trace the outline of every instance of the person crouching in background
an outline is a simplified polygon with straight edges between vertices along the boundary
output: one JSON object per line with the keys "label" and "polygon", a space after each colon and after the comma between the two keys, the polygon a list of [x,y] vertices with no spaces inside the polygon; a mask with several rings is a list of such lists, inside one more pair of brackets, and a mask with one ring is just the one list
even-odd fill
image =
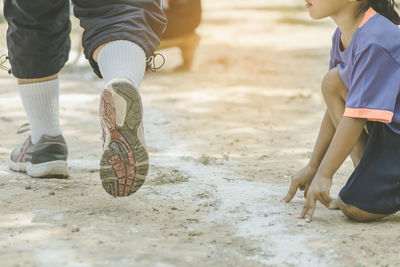
{"label": "person crouching in background", "polygon": [[167,17],[168,22],[166,30],[162,36],[160,45],[157,49],[159,50],[174,47],[178,47],[181,51],[183,61],[182,65],[178,66],[174,71],[189,71],[192,65],[196,49],[200,41],[200,36],[195,31],[201,21],[201,0],[163,0],[164,6],[164,11]]}

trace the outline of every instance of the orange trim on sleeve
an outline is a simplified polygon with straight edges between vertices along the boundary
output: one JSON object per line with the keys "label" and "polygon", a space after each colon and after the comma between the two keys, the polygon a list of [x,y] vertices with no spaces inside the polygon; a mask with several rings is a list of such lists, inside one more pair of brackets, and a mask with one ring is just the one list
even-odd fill
{"label": "orange trim on sleeve", "polygon": [[344,112],[343,116],[348,117],[358,118],[362,118],[366,119],[370,121],[376,121],[386,123],[391,123],[392,121],[393,116],[393,112],[384,110],[379,110],[364,108],[345,108],[345,112]]}
{"label": "orange trim on sleeve", "polygon": [[359,26],[360,29],[363,25],[364,26],[365,23],[377,13],[372,7],[370,7],[365,14],[365,15],[360,25]]}

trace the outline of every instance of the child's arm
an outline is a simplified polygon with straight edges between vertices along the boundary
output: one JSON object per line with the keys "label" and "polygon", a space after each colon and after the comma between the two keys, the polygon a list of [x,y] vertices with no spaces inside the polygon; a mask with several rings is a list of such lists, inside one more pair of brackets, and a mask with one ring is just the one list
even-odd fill
{"label": "child's arm", "polygon": [[359,138],[364,129],[365,124],[367,120],[357,118],[343,117],[339,125],[338,126],[337,131],[327,152],[319,168],[317,173],[321,174],[321,176],[332,177],[352,151],[353,147]]}
{"label": "child's arm", "polygon": [[365,124],[365,119],[360,119],[347,117],[343,117],[340,122],[330,145],[324,157],[312,182],[307,195],[305,204],[302,212],[299,218],[303,218],[307,215],[306,221],[310,222],[312,218],[316,205],[316,201],[320,201],[324,205],[328,207],[331,200],[329,193],[332,182],[333,175],[342,164],[349,154],[363,131]]}
{"label": "child's arm", "polygon": [[327,110],[322,121],[318,137],[311,157],[309,163],[309,165],[317,171],[325,155],[334,136],[336,130],[333,124],[329,114]]}
{"label": "child's arm", "polygon": [[290,187],[287,195],[281,200],[287,203],[290,202],[296,193],[298,188],[302,191],[304,190],[304,195],[306,196],[309,187],[314,177],[325,154],[328,149],[333,137],[335,132],[335,128],[332,122],[328,111],[326,111],[323,119],[321,125],[317,140],[315,144],[313,152],[308,164],[303,169],[298,172],[292,177]]}

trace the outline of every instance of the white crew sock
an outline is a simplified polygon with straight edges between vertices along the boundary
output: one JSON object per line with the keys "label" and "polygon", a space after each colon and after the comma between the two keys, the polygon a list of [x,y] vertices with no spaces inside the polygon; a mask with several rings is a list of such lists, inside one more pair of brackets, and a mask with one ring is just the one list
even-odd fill
{"label": "white crew sock", "polygon": [[30,124],[31,140],[34,144],[39,140],[42,135],[57,136],[62,133],[59,122],[59,80],[57,79],[37,83],[23,84],[18,85],[20,96]]}
{"label": "white crew sock", "polygon": [[100,51],[98,58],[98,62],[99,68],[106,84],[111,80],[115,78],[124,78],[129,80],[132,82],[136,89],[138,89],[142,81],[146,67],[146,58],[145,53],[141,47],[131,41],[121,40],[115,41],[106,44]]}

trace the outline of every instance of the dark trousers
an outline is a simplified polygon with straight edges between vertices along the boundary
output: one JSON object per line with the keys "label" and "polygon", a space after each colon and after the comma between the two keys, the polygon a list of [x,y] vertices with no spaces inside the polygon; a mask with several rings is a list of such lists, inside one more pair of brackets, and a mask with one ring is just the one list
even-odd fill
{"label": "dark trousers", "polygon": [[164,11],[166,15],[168,20],[168,24],[166,30],[163,35],[162,39],[174,38],[189,34],[195,31],[201,21],[201,0],[170,0],[169,8]]}
{"label": "dark trousers", "polygon": [[[67,61],[70,48],[70,41],[69,36],[71,25],[69,18],[70,14],[70,0],[4,0],[4,14],[9,26],[7,33],[7,43],[12,71],[15,77],[28,79],[46,77],[58,73]],[[82,44],[86,58],[89,60],[96,74],[101,77],[97,63],[91,58],[95,49],[100,45],[107,42],[117,40],[126,40],[134,42],[144,49],[147,57],[151,56],[158,45],[166,24],[166,19],[159,0],[73,0],[75,16],[80,19],[80,24],[84,29]]]}

